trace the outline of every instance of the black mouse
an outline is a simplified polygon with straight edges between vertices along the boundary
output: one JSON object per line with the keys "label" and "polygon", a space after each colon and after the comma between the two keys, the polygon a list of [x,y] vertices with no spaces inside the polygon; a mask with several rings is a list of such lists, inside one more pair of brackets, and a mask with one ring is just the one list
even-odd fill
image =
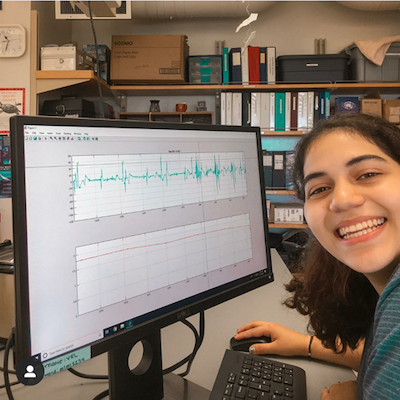
{"label": "black mouse", "polygon": [[252,337],[239,340],[237,340],[233,337],[231,338],[230,343],[231,349],[235,351],[243,351],[248,352],[251,345],[254,344],[258,344],[269,343],[271,342],[271,338],[266,336],[263,336],[259,337]]}

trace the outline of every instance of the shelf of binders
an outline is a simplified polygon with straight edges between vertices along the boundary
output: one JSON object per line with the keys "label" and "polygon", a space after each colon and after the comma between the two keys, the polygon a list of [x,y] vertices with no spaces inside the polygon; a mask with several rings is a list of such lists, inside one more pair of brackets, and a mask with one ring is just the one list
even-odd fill
{"label": "shelf of binders", "polygon": [[261,136],[300,136],[304,134],[308,133],[308,131],[300,131],[296,130],[288,131],[272,131],[261,128]]}

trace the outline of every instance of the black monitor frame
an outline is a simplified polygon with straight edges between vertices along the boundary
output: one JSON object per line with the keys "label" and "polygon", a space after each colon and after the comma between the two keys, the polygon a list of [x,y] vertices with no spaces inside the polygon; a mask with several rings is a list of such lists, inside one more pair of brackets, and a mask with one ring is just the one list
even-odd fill
{"label": "black monitor frame", "polygon": [[129,345],[157,332],[162,328],[190,316],[273,281],[270,250],[268,236],[268,224],[265,197],[260,129],[253,127],[238,127],[210,125],[160,123],[154,122],[138,122],[122,120],[109,120],[80,118],[74,119],[55,117],[16,116],[10,119],[11,134],[13,210],[15,265],[16,333],[15,341],[16,349],[16,362],[31,356],[30,343],[29,287],[27,241],[27,223],[25,195],[26,195],[24,170],[25,166],[23,125],[72,126],[133,128],[194,130],[254,132],[257,139],[260,186],[260,193],[264,219],[265,244],[267,259],[267,274],[253,274],[252,278],[246,277],[194,296],[145,315],[139,323],[133,328],[102,339],[91,344],[91,358],[114,349]]}

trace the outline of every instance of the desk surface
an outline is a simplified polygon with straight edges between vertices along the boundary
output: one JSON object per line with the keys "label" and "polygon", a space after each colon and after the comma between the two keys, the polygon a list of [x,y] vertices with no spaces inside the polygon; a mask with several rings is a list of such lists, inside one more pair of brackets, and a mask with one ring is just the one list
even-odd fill
{"label": "desk surface", "polygon": [[[193,382],[207,389],[211,390],[226,348],[228,348],[230,339],[241,325],[256,319],[277,322],[300,332],[306,333],[307,319],[296,312],[283,306],[282,302],[287,295],[283,285],[290,280],[290,273],[276,251],[272,250],[272,256],[275,281],[269,284],[206,311],[205,316],[206,325],[204,342],[198,353],[187,378]],[[40,400],[44,399],[55,400],[90,400],[96,395],[108,387],[107,383],[82,379],[74,376],[69,371],[65,371],[45,379],[38,385],[31,387],[26,387],[19,385],[12,387],[15,400]],[[299,366],[305,370],[307,375],[307,384],[308,400],[315,400],[320,398],[320,392],[326,387],[340,381],[355,380],[354,373],[349,369],[305,358],[287,358],[269,357]],[[193,333],[181,323],[177,323],[162,330],[163,367],[165,368],[179,361],[191,352],[194,342]],[[98,374],[107,374],[107,358],[105,354],[79,365],[76,369],[85,373]],[[139,351],[135,351],[131,357],[132,367],[138,359]],[[0,389],[0,400],[8,399],[5,389]],[[199,319],[195,316],[189,319],[197,326]],[[3,351],[0,358],[2,366]],[[0,379],[1,385],[3,381],[2,373]],[[11,381],[15,380],[11,375]]]}

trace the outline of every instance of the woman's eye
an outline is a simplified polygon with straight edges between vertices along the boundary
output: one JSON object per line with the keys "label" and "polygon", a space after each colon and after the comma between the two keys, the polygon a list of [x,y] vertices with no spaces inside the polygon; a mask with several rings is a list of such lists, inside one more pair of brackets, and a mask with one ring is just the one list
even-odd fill
{"label": "woman's eye", "polygon": [[380,174],[378,173],[373,172],[369,172],[364,174],[363,174],[357,179],[366,179],[374,177]]}
{"label": "woman's eye", "polygon": [[321,187],[316,189],[311,192],[310,191],[309,197],[311,197],[318,194],[323,192],[324,191],[330,189],[327,187]]}

